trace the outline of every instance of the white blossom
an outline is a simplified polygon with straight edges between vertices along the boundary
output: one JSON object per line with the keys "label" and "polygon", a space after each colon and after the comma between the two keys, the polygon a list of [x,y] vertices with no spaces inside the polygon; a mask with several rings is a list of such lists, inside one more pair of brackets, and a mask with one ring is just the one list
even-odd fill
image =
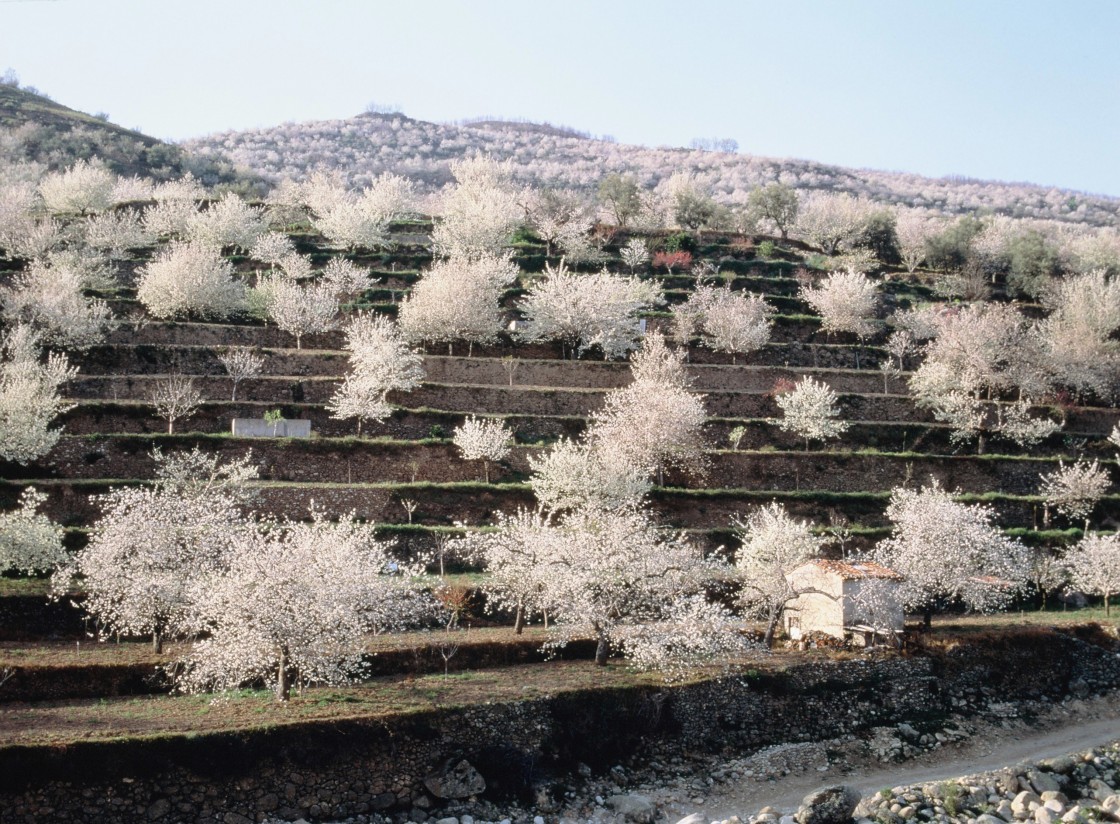
{"label": "white blossom", "polygon": [[594,444],[582,443],[562,438],[542,456],[529,456],[529,464],[532,472],[530,483],[541,507],[550,512],[569,510],[590,505],[609,510],[620,506],[637,505],[649,490],[650,484],[647,470],[631,463],[614,442],[599,440]]}
{"label": "white blossom", "polygon": [[319,282],[302,285],[286,274],[263,277],[259,287],[265,298],[265,305],[268,316],[279,328],[295,337],[297,348],[301,348],[302,338],[305,334],[324,333],[338,328],[339,301],[332,285]]}
{"label": "white blossom", "polygon": [[231,402],[235,402],[238,384],[245,379],[258,377],[265,361],[262,356],[245,347],[231,347],[220,353],[218,359],[232,380],[232,389]]}
{"label": "white blossom", "polygon": [[502,419],[480,419],[471,414],[460,426],[456,427],[453,433],[453,441],[464,460],[482,460],[484,467],[484,481],[489,484],[489,467],[491,462],[500,462],[509,455],[512,447],[513,435]]}
{"label": "white blossom", "polygon": [[1053,507],[1072,521],[1088,520],[1093,509],[1111,486],[1110,478],[1108,472],[1100,466],[1095,458],[1092,463],[1080,459],[1069,466],[1060,460],[1058,469],[1040,475],[1041,484],[1040,493],[1048,505]]}
{"label": "white blossom", "polygon": [[0,572],[13,571],[27,573],[48,571],[63,563],[68,557],[63,548],[63,528],[37,511],[45,502],[47,496],[30,486],[20,496],[18,509],[7,512],[0,512]]}
{"label": "white blossom", "polygon": [[518,336],[527,341],[560,340],[577,356],[594,347],[601,349],[607,358],[619,358],[639,345],[642,335],[637,316],[638,312],[664,302],[660,287],[649,281],[615,275],[605,271],[593,274],[581,274],[569,271],[563,258],[555,270],[547,263],[542,277],[533,281],[519,307],[525,318],[525,328],[518,331]]}
{"label": "white blossom", "polygon": [[673,466],[694,470],[702,469],[704,445],[701,430],[706,417],[702,396],[689,391],[683,364],[683,353],[670,351],[659,333],[646,335],[642,348],[632,358],[633,382],[627,386],[608,392],[603,407],[594,414],[586,438],[593,447],[615,449],[625,463],[646,473],[662,473],[664,469]]}
{"label": "white blossom", "polygon": [[206,633],[185,658],[176,680],[179,687],[188,692],[231,689],[260,680],[275,691],[278,700],[287,701],[294,678],[301,684],[342,684],[362,675],[365,635],[410,627],[433,610],[417,579],[421,569],[404,568],[393,559],[388,545],[376,540],[374,525],[358,523],[352,513],[332,522],[314,508],[311,522],[285,522],[262,529],[240,529],[233,534],[227,562],[208,574],[197,576],[191,592],[198,628]]}
{"label": "white blossom", "polygon": [[518,201],[518,193],[511,181],[509,167],[483,156],[452,162],[451,171],[457,182],[447,187],[443,194],[439,219],[433,230],[432,243],[437,254],[448,257],[475,257],[482,254],[498,255],[505,248],[513,231],[521,221],[523,213]]}
{"label": "white blossom", "polygon": [[194,384],[193,378],[176,373],[156,382],[151,391],[150,401],[160,416],[168,421],[168,434],[173,434],[175,421],[189,417],[195,413],[202,402],[202,396]]}
{"label": "white blossom", "polygon": [[246,294],[244,285],[233,278],[233,266],[213,247],[205,244],[175,242],[161,252],[149,263],[140,269],[137,296],[151,314],[158,318],[171,318],[191,315],[203,318],[225,319],[244,310],[246,306]]}
{"label": "white blossom", "polygon": [[55,578],[55,591],[64,594],[74,576],[81,576],[87,596],[83,606],[96,620],[101,634],[151,635],[157,652],[165,638],[193,635],[199,628],[192,590],[196,584],[227,564],[233,543],[248,527],[240,508],[249,498],[245,483],[257,474],[248,457],[224,464],[215,456],[205,456],[196,450],[171,457],[156,452],[157,478],[151,487],[120,487],[97,499],[103,513],[92,528],[89,542]]}
{"label": "white blossom", "polygon": [[875,330],[874,318],[878,302],[877,285],[862,273],[850,269],[845,271],[832,271],[818,287],[802,287],[800,295],[822,317],[822,329],[828,333],[841,332],[851,333],[862,339],[872,334]]}
{"label": "white blossom", "polygon": [[785,431],[795,433],[804,438],[807,446],[809,440],[822,440],[842,436],[850,425],[839,418],[840,414],[837,394],[825,383],[819,382],[810,376],[804,376],[790,392],[777,395],[776,402],[784,416],[776,421],[777,426]]}
{"label": "white blossom", "polygon": [[473,258],[454,257],[436,262],[420,279],[400,305],[398,318],[402,332],[409,342],[448,343],[449,352],[452,342],[466,340],[471,345],[492,342],[505,325],[500,303],[504,289],[516,279],[519,270],[509,257],[482,254]]}
{"label": "white blossom", "polygon": [[89,248],[104,254],[112,260],[126,260],[130,258],[132,250],[148,246],[151,242],[151,238],[143,225],[139,213],[135,210],[126,208],[104,212],[86,219],[81,226],[85,243]]}
{"label": "white blossom", "polygon": [[1106,617],[1111,617],[1110,598],[1120,591],[1120,535],[1114,534],[1106,536],[1094,533],[1085,535],[1067,554],[1067,561],[1071,585],[1076,589],[1089,594],[1101,595],[1105,600]]}
{"label": "white blossom", "polygon": [[186,226],[186,234],[191,241],[220,248],[233,247],[243,250],[250,250],[258,237],[266,232],[262,208],[250,206],[236,194],[226,193],[220,200],[210,203],[207,209],[194,216]]}
{"label": "white blossom", "polygon": [[64,348],[85,349],[100,342],[115,325],[110,309],[105,301],[84,295],[86,269],[73,255],[55,255],[46,260],[35,260],[25,269],[16,274],[10,287],[0,287],[0,301],[3,305],[3,315],[10,322],[30,324],[38,331],[44,343]]}
{"label": "white blossom", "polygon": [[198,204],[193,199],[173,199],[159,200],[155,205],[144,209],[141,219],[144,230],[152,238],[163,238],[180,237],[186,234],[190,226],[194,225],[200,213]]}
{"label": "white blossom", "polygon": [[422,356],[411,350],[395,324],[386,316],[364,313],[354,316],[346,328],[346,348],[349,352],[351,369],[326,406],[336,420],[357,417],[359,435],[363,420],[383,421],[392,411],[385,397],[392,391],[410,391],[420,385],[424,375]]}
{"label": "white blossom", "polygon": [[103,211],[112,205],[116,176],[99,164],[80,160],[64,171],[51,173],[44,177],[39,187],[40,194],[46,207],[55,214],[84,214]]}
{"label": "white blossom", "polygon": [[783,610],[788,603],[807,591],[790,580],[790,573],[807,561],[820,556],[823,540],[811,534],[811,523],[792,519],[781,504],[773,502],[753,511],[744,519],[736,516],[732,521],[735,532],[742,542],[735,559],[736,577],[741,583],[741,598],[748,610],[765,620],[767,627],[764,639],[765,646],[770,647]]}
{"label": "white blossom", "polygon": [[940,602],[960,601],[973,610],[988,611],[1004,605],[1025,583],[1029,566],[1026,550],[1018,541],[1005,537],[993,523],[996,513],[988,506],[958,504],[935,482],[919,491],[902,488],[894,488],[886,513],[892,523],[893,535],[877,544],[874,554],[875,559],[901,574],[905,579],[900,591],[905,607],[930,611]]}
{"label": "white blossom", "polygon": [[626,245],[620,249],[620,258],[623,264],[629,268],[631,274],[634,274],[634,270],[647,264],[650,259],[650,255],[648,247],[646,243],[643,239],[634,237],[629,240]]}
{"label": "white blossom", "polygon": [[27,464],[50,451],[59,439],[62,430],[48,428],[55,418],[70,407],[63,402],[58,391],[62,384],[74,378],[78,370],[70,366],[65,354],[50,353],[44,362],[40,360],[37,335],[27,325],[17,325],[8,331],[0,345],[0,456],[5,460]]}

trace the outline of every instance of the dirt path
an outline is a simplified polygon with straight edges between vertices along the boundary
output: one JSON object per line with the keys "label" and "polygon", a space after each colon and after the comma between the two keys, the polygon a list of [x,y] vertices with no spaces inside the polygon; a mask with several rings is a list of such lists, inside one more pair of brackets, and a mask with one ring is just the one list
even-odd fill
{"label": "dirt path", "polygon": [[1059,709],[1045,720],[1043,728],[1020,725],[1012,729],[993,728],[978,734],[962,745],[938,750],[906,763],[859,765],[847,771],[834,766],[826,772],[792,775],[774,782],[758,783],[747,780],[724,785],[710,795],[698,809],[680,805],[684,813],[701,812],[710,820],[722,820],[736,814],[745,820],[766,805],[793,812],[807,793],[827,783],[846,783],[854,785],[866,796],[883,788],[945,780],[1000,769],[1028,760],[1033,761],[1088,749],[1120,738],[1120,701],[1107,701],[1086,702],[1075,712]]}

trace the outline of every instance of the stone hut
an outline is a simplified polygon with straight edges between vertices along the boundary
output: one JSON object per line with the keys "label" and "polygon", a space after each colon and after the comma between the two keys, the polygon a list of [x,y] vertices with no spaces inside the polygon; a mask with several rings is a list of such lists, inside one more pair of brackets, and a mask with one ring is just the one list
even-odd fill
{"label": "stone hut", "polygon": [[904,627],[904,616],[898,589],[903,577],[893,570],[872,561],[847,562],[835,560],[815,559],[799,566],[789,574],[790,585],[800,594],[786,606],[783,616],[787,632],[791,640],[801,640],[808,633],[819,632],[841,639],[850,638],[857,643],[868,645],[879,639],[901,635]]}

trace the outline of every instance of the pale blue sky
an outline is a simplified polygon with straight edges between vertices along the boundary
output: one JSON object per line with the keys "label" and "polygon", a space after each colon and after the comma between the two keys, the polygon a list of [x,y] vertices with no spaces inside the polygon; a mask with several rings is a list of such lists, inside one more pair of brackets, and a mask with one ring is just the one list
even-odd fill
{"label": "pale blue sky", "polygon": [[862,167],[1040,183],[1120,196],[1120,2],[1116,0],[768,0],[634,0],[536,0],[0,0],[0,63],[61,102],[164,138],[184,138],[222,130],[355,115],[371,101],[396,104],[409,116],[438,122],[486,114],[544,120],[647,145],[686,145],[693,137],[731,137],[747,152]]}

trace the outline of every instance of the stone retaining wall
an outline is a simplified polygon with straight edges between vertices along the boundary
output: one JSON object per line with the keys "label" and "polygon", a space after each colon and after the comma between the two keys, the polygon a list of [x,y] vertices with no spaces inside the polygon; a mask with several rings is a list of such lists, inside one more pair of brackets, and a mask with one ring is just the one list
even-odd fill
{"label": "stone retaining wall", "polygon": [[464,759],[485,779],[488,796],[529,792],[534,785],[583,762],[600,771],[653,738],[672,741],[683,750],[732,751],[861,732],[879,725],[943,717],[952,711],[983,715],[1006,712],[1008,703],[1058,699],[1068,694],[1098,694],[1120,687],[1120,659],[1115,648],[1089,643],[1068,633],[1041,631],[1010,636],[997,657],[984,647],[961,644],[949,656],[817,662],[681,687],[639,688],[569,694],[521,702],[427,711],[400,717],[307,724],[263,730],[140,741],[76,744],[65,747],[0,748],[0,822],[83,821],[116,824],[127,822],[251,822],[266,814],[284,819],[328,820],[380,810],[406,810],[412,820],[423,821],[438,802],[425,779]]}

